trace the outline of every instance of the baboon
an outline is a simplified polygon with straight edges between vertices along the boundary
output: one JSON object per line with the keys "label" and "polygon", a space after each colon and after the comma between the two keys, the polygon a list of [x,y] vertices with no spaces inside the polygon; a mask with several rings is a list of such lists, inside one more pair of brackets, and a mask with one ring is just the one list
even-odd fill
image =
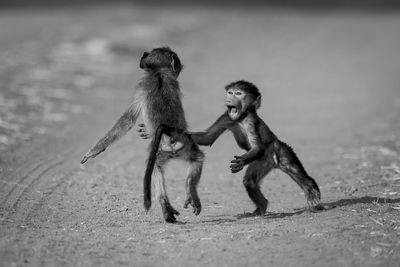
{"label": "baboon", "polygon": [[[226,112],[219,117],[214,124],[204,131],[188,133],[198,145],[211,146],[220,135],[226,130],[230,130],[233,134],[236,141],[239,147],[247,151],[246,153],[240,156],[235,156],[231,163],[230,168],[233,173],[239,172],[246,164],[248,166],[244,176],[243,183],[250,198],[257,207],[252,214],[261,216],[265,214],[269,201],[265,198],[260,189],[260,183],[265,176],[274,168],[278,168],[290,176],[301,188],[304,192],[310,211],[318,211],[324,209],[320,202],[320,191],[317,184],[313,178],[308,175],[301,162],[291,147],[277,138],[277,137],[257,114],[256,110],[261,106],[261,95],[257,87],[253,84],[249,82],[241,80],[227,85],[225,88],[226,92]],[[147,138],[145,126],[139,129],[143,138]]]}
{"label": "baboon", "polygon": [[[189,163],[188,174],[186,181],[186,200],[184,207],[191,205],[194,213],[198,215],[201,210],[201,204],[197,192],[197,187],[201,174],[204,158],[204,154],[190,136],[186,134],[187,125],[181,101],[181,92],[177,78],[183,67],[177,54],[168,47],[154,48],[150,53],[145,52],[140,61],[140,68],[145,70],[145,75],[140,82],[132,103],[108,133],[98,141],[94,147],[86,153],[81,163],[85,163],[89,158],[93,158],[103,151],[112,143],[132,128],[141,113],[147,132],[153,139],[150,145],[150,154],[148,159],[144,181],[144,205],[147,211],[151,205],[151,176],[153,175],[155,179],[156,197],[161,206],[165,222],[176,222],[175,216],[180,214],[170,204],[165,188],[164,167],[169,160],[179,158]],[[153,173],[154,164],[155,168]]]}

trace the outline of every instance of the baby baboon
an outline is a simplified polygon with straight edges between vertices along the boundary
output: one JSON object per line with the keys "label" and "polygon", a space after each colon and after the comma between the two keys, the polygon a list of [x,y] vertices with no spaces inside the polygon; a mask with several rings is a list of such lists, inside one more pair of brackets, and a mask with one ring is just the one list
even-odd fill
{"label": "baby baboon", "polygon": [[291,147],[278,139],[261,118],[257,115],[256,110],[261,106],[261,95],[257,87],[251,83],[244,81],[238,81],[230,84],[225,87],[226,93],[226,101],[227,111],[210,127],[206,131],[191,133],[193,140],[200,145],[212,145],[217,138],[227,129],[232,132],[238,145],[247,152],[240,156],[235,156],[231,163],[230,168],[233,173],[239,172],[245,165],[249,165],[246,171],[243,182],[249,196],[256,206],[256,210],[252,213],[255,215],[264,215],[267,208],[268,202],[260,190],[259,182],[274,168],[278,168],[289,175],[304,191],[308,205],[311,210],[318,210],[322,209],[320,202],[320,191],[314,179],[308,175],[302,164]]}
{"label": "baby baboon", "polygon": [[[197,185],[201,176],[204,154],[186,133],[187,125],[181,101],[181,93],[177,79],[182,69],[182,65],[176,53],[167,47],[153,49],[150,53],[144,52],[140,62],[140,68],[144,69],[146,73],[140,83],[132,104],[107,134],[84,156],[82,163],[104,151],[108,146],[131,129],[141,113],[147,132],[153,139],[150,145],[150,153],[145,174],[144,185],[145,208],[149,209],[151,205],[151,174],[155,179],[156,197],[160,203],[164,218],[168,222],[176,222],[175,215],[180,215],[171,205],[167,196],[164,179],[164,167],[169,160],[179,158],[189,162],[188,174],[186,186],[187,199],[185,203],[185,208],[189,204],[193,206],[193,211],[197,216],[201,210],[201,204],[197,192]],[[154,164],[155,169],[153,174]]]}
{"label": "baby baboon", "polygon": [[[314,179],[308,175],[302,164],[290,146],[278,139],[261,118],[257,115],[256,110],[261,106],[261,95],[257,87],[251,83],[244,81],[238,81],[230,84],[225,87],[226,93],[226,101],[227,111],[218,118],[216,122],[203,132],[196,132],[188,133],[198,145],[211,146],[220,135],[226,130],[230,130],[233,134],[238,146],[248,152],[240,156],[235,156],[231,163],[230,168],[233,173],[239,172],[246,165],[248,165],[243,181],[245,187],[250,198],[256,206],[256,208],[252,215],[264,215],[268,206],[268,202],[260,190],[260,183],[265,176],[274,168],[278,168],[290,176],[303,190],[310,210],[315,211],[323,209],[323,207],[320,203],[320,191]],[[142,127],[140,130],[142,132],[141,136],[146,138],[146,134],[142,134],[147,130]]]}

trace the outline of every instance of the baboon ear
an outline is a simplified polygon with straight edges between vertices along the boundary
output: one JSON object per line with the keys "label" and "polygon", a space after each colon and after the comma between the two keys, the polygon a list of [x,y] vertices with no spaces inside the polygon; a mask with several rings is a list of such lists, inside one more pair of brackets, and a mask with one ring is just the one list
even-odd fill
{"label": "baboon ear", "polygon": [[171,68],[173,71],[179,74],[181,72],[182,68],[182,67],[179,57],[174,53],[172,54],[171,55],[171,63],[170,61]]}
{"label": "baboon ear", "polygon": [[175,64],[176,58],[174,54],[171,54],[171,64],[170,62],[172,70],[175,72],[175,68],[176,70],[175,66],[176,62]]}
{"label": "baboon ear", "polygon": [[148,52],[144,52],[141,58],[140,63],[140,68],[142,68],[142,69],[146,67],[146,65],[144,61],[147,57],[149,54]]}
{"label": "baboon ear", "polygon": [[259,95],[254,102],[255,109],[258,109],[261,105],[261,95]]}
{"label": "baboon ear", "polygon": [[144,52],[142,56],[142,59],[146,58],[149,54],[148,52]]}

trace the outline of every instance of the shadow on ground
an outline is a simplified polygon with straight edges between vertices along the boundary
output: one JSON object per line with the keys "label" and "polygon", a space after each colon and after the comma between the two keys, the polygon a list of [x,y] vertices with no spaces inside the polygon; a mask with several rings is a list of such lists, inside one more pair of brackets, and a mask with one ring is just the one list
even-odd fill
{"label": "shadow on ground", "polygon": [[[328,211],[335,208],[340,207],[349,206],[359,204],[387,204],[400,203],[400,198],[393,199],[389,198],[385,198],[368,196],[362,196],[364,197],[341,199],[336,201],[324,203],[321,203],[324,208],[323,210],[316,212],[311,213],[318,213]],[[242,213],[232,217],[229,215],[206,216],[209,217],[216,217],[208,219],[202,221],[202,223],[220,224],[234,222],[238,220],[253,217],[260,217],[254,215],[251,213]],[[302,214],[309,211],[307,208],[299,208],[301,209],[296,209],[292,212],[268,212],[261,218],[268,219],[280,219],[294,216]],[[185,222],[177,222],[177,224],[188,224]]]}
{"label": "shadow on ground", "polygon": [[[321,203],[324,209],[316,213],[327,211],[339,207],[348,206],[358,204],[383,204],[400,203],[400,198],[393,199],[389,198],[382,198],[378,197],[364,196],[365,197],[343,199],[331,202],[325,203]],[[278,219],[302,214],[309,210],[306,208],[302,208],[300,209],[296,209],[292,212],[284,212],[280,213],[270,212],[263,216],[262,217],[266,219]],[[244,213],[236,215],[236,219],[241,219],[255,216],[251,213]],[[226,221],[226,219],[222,219],[222,221]],[[232,219],[231,221],[236,221]],[[218,220],[213,220],[214,222]],[[212,221],[207,221],[210,222]]]}

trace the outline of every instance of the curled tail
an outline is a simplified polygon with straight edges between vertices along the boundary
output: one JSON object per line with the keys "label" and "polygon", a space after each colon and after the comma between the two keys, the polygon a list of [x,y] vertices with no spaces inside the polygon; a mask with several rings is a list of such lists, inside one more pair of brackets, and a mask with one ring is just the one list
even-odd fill
{"label": "curled tail", "polygon": [[165,125],[161,124],[156,130],[148,160],[144,178],[144,206],[147,211],[151,206],[151,180],[153,171],[157,156],[157,152],[160,144],[162,135],[165,129]]}

